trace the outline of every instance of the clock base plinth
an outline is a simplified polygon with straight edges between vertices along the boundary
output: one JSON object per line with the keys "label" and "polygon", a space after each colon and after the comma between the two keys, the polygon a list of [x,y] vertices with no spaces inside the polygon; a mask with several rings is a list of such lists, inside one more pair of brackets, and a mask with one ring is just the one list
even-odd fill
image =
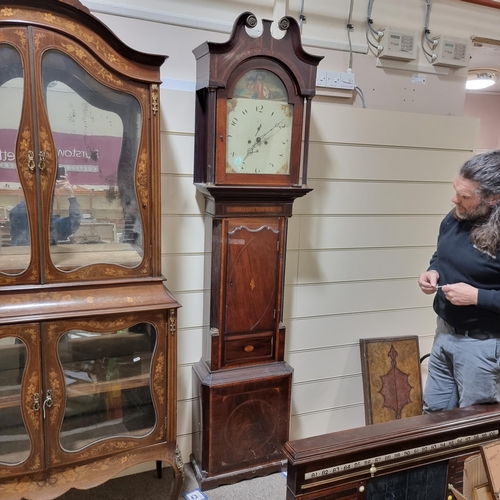
{"label": "clock base plinth", "polygon": [[274,473],[286,471],[287,464],[286,460],[282,460],[261,466],[257,467],[253,467],[232,472],[225,474],[221,474],[213,476],[209,476],[200,469],[200,465],[193,454],[190,459],[197,482],[201,491],[206,491],[217,488],[220,486],[231,485],[243,480],[247,480],[259,477],[263,477]]}
{"label": "clock base plinth", "polygon": [[193,454],[192,461],[200,488],[206,490],[225,484],[233,484],[241,480],[265,475],[282,470],[285,458],[283,448],[289,437],[291,384],[293,369],[285,362],[276,362],[248,367],[223,370],[211,372],[202,359],[193,368],[194,394],[199,395],[193,411],[193,428],[200,431],[193,436]]}

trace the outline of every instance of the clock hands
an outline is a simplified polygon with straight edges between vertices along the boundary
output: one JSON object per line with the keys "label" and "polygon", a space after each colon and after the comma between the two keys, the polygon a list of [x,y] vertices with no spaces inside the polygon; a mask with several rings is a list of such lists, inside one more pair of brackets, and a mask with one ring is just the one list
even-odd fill
{"label": "clock hands", "polygon": [[247,153],[245,157],[244,157],[242,161],[244,162],[248,157],[259,151],[255,151],[255,148],[261,144],[263,139],[275,129],[281,125],[284,120],[285,119],[282,119],[273,126],[266,132],[260,136],[257,136],[262,126],[262,124],[259,125],[256,132],[256,137],[252,145],[247,149]]}
{"label": "clock hands", "polygon": [[[284,120],[284,118],[278,122],[270,129],[260,137],[260,141],[263,138],[276,128],[279,127]],[[258,137],[257,139],[259,139]]]}

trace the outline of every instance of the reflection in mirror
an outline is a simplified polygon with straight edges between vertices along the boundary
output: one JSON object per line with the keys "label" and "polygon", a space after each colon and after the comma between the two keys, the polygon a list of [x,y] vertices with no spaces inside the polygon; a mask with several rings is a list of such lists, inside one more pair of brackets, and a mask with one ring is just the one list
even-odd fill
{"label": "reflection in mirror", "polygon": [[64,418],[61,428],[59,438],[62,448],[68,451],[79,450],[99,440],[118,436],[135,437],[144,437],[154,429],[156,424],[156,415],[152,400],[151,362],[156,342],[156,329],[148,323],[138,323],[128,328],[110,333],[101,333],[79,330],[71,330],[60,338],[58,345],[58,356],[62,366],[66,387],[66,397]]}
{"label": "reflection in mirror", "polygon": [[[18,274],[26,270],[30,262],[29,233],[29,228],[23,192],[18,173],[15,154],[23,102],[24,83],[22,62],[19,54],[13,47],[2,44],[0,48],[0,101],[2,105],[2,111],[0,115],[0,238],[0,272],[7,274]],[[13,246],[22,245],[27,247],[21,250]]]}
{"label": "reflection in mirror", "polygon": [[143,254],[142,225],[135,187],[135,173],[142,120],[141,106],[134,96],[107,87],[96,80],[68,56],[56,51],[48,51],[42,58],[42,77],[46,108],[57,152],[58,168],[53,195],[50,235],[50,252],[53,263],[62,271],[70,271],[89,264],[106,263],[134,267],[140,264]]}
{"label": "reflection in mirror", "polygon": [[13,337],[2,337],[0,341],[0,421],[2,425],[0,429],[0,464],[12,465],[21,463],[28,459],[31,451],[31,445],[29,436],[23,420],[21,409],[21,386],[27,359],[27,348],[21,340]]}

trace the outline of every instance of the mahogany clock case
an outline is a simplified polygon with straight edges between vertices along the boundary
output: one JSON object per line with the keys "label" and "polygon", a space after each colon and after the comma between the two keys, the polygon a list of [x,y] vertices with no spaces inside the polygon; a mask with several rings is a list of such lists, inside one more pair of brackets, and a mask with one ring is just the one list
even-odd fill
{"label": "mahogany clock case", "polygon": [[316,70],[321,58],[307,53],[302,48],[298,23],[291,17],[284,17],[277,23],[285,36],[273,38],[270,20],[262,20],[262,32],[251,36],[249,31],[257,26],[257,18],[246,11],[236,19],[229,41],[222,43],[205,42],[194,50],[197,66],[194,184],[205,197],[206,285],[205,316],[207,324],[204,334],[202,358],[193,368],[193,392],[197,398],[197,409],[193,414],[193,428],[199,430],[194,439],[192,459],[200,486],[205,489],[280,470],[284,462],[283,447],[289,435],[292,369],[284,360],[285,326],[283,322],[283,305],[287,226],[294,200],[312,191],[307,187],[307,155],[311,100],[315,92]]}
{"label": "mahogany clock case", "polygon": [[[322,58],[305,52],[302,48],[298,23],[292,17],[284,17],[278,22],[279,28],[286,33],[281,39],[274,38],[271,33],[272,20],[262,20],[263,32],[259,37],[252,37],[245,30],[255,28],[258,20],[251,12],[243,12],[235,22],[230,39],[225,43],[206,42],[192,51],[197,59],[197,74],[194,183],[201,186],[297,186],[306,182],[299,182],[299,171],[301,166],[306,169],[311,98],[315,95],[316,68]],[[248,173],[234,173],[226,170],[227,108],[227,102],[233,98],[235,86],[246,73],[259,70],[268,71],[277,76],[286,89],[288,96],[287,103],[293,105],[293,125],[290,149],[290,169],[288,174]]]}

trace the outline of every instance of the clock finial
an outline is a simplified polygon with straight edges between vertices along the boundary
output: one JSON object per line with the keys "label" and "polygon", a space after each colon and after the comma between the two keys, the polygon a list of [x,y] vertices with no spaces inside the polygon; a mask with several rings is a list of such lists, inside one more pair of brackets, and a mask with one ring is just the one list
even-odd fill
{"label": "clock finial", "polygon": [[283,31],[287,31],[289,29],[290,25],[290,18],[286,17],[283,17],[279,20],[278,25],[279,29]]}
{"label": "clock finial", "polygon": [[246,26],[250,28],[253,28],[257,26],[257,19],[255,15],[253,14],[249,14],[246,19],[245,22]]}

